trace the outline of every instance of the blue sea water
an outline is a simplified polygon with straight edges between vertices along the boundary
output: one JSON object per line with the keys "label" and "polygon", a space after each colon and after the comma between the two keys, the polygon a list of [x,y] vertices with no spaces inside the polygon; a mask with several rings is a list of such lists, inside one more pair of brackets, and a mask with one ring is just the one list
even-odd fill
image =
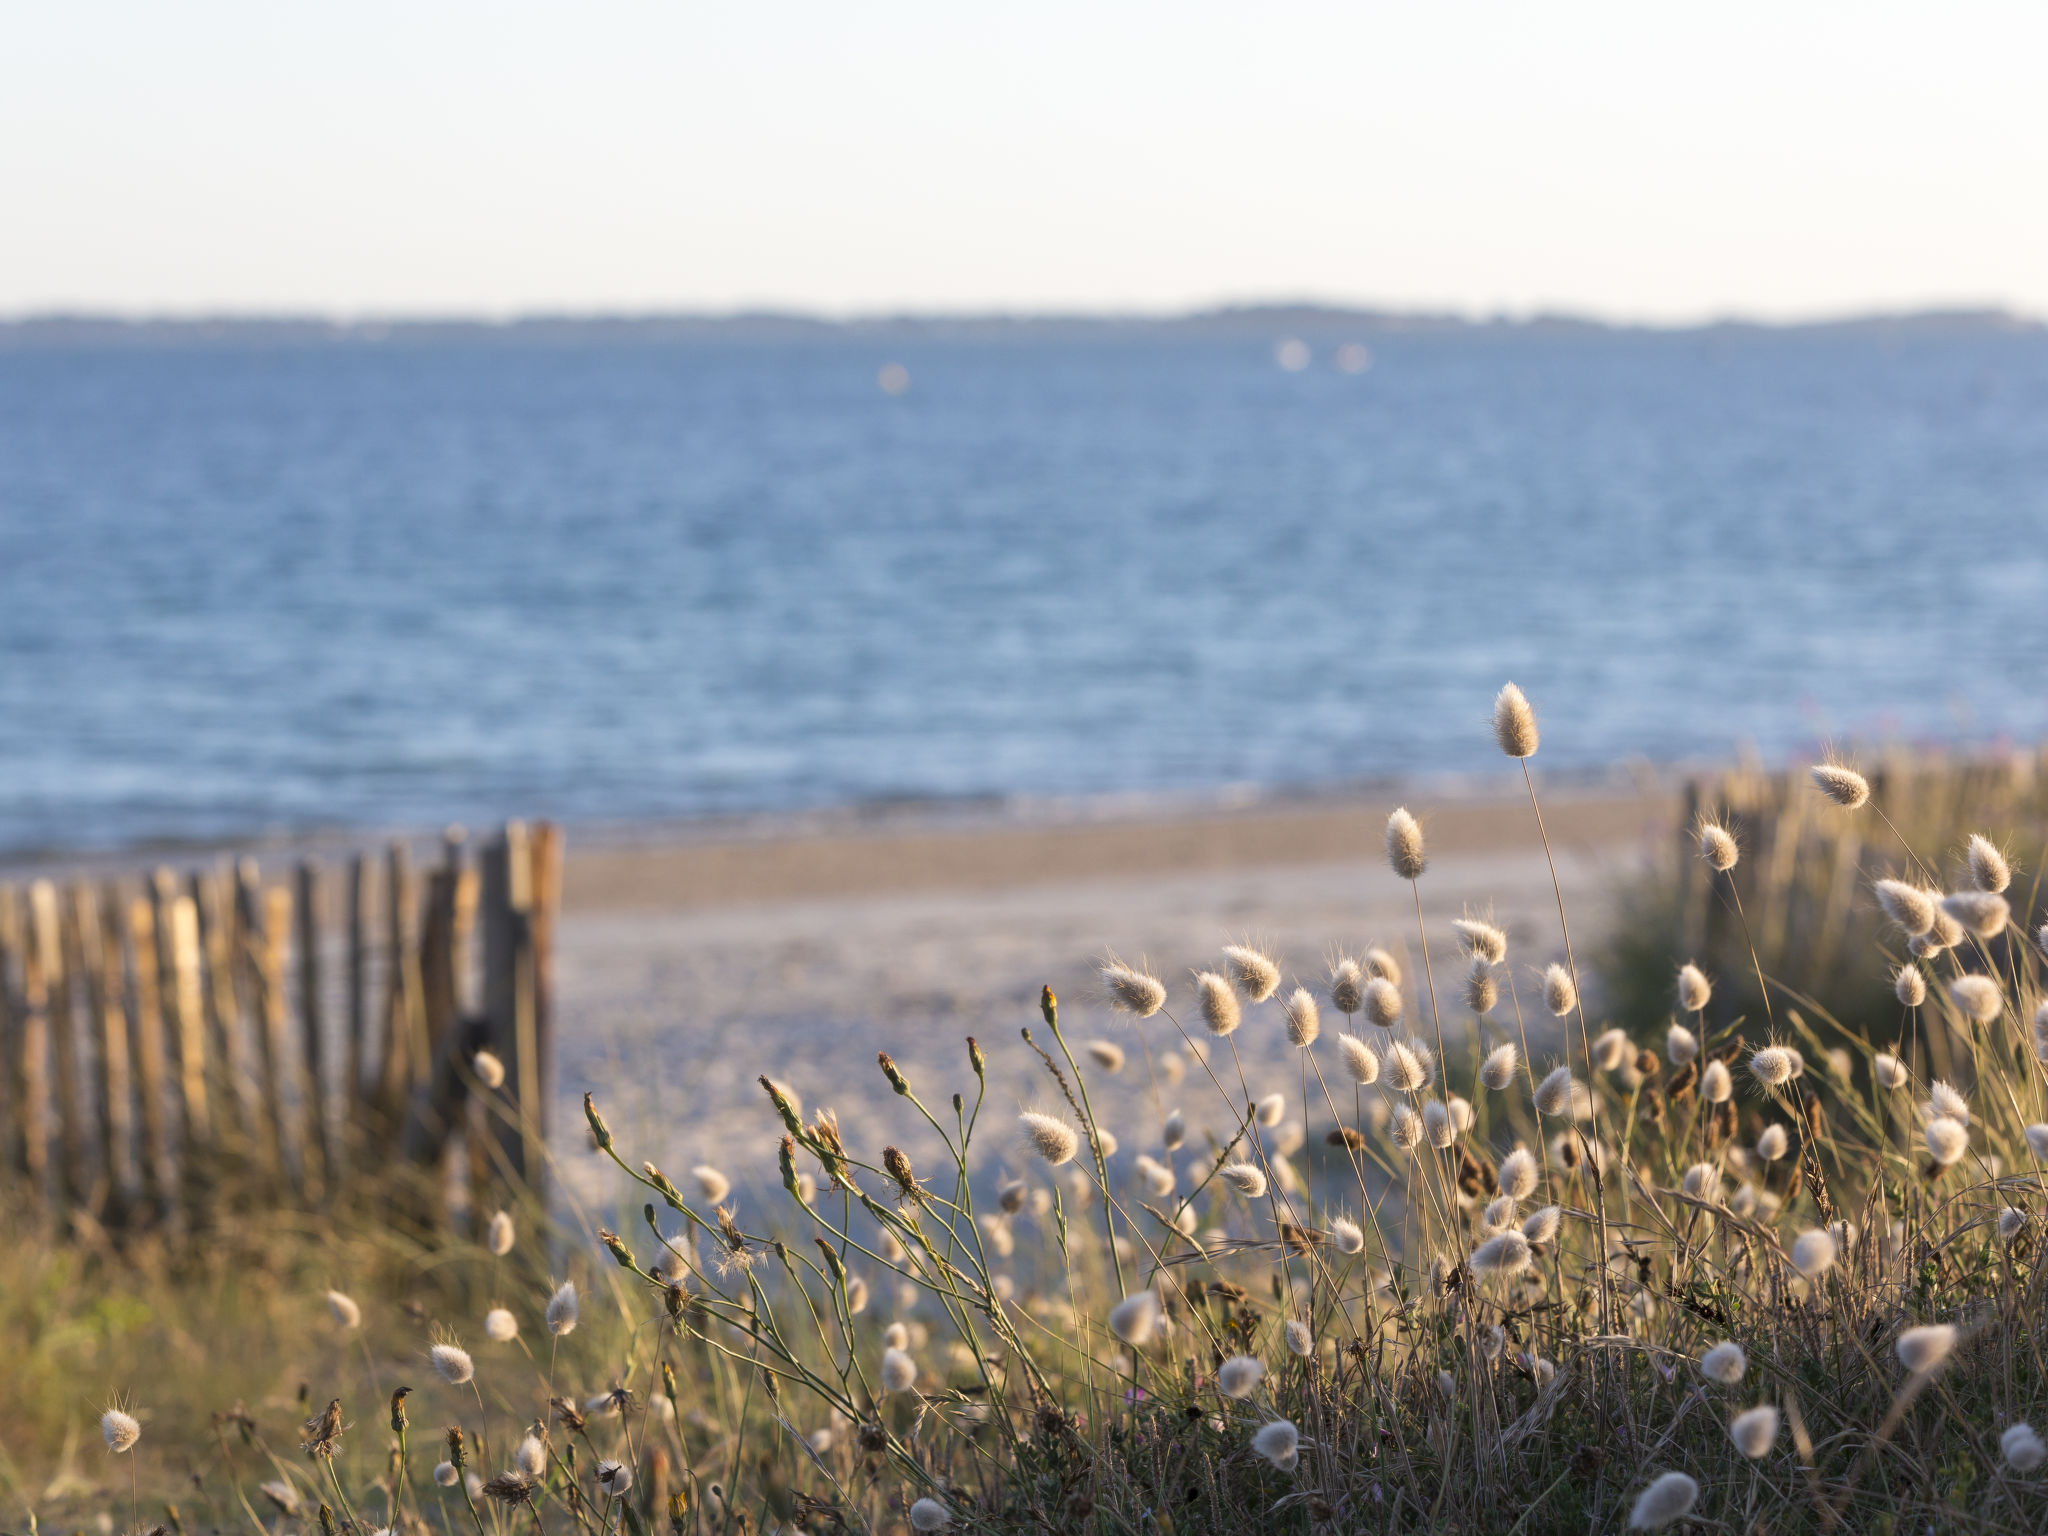
{"label": "blue sea water", "polygon": [[[543,814],[585,824],[892,801],[1301,786],[1496,767],[1484,721],[1494,688],[1515,677],[1544,712],[1543,765],[1726,758],[1744,740],[1777,754],[1821,736],[2038,737],[2048,724],[2048,343],[2037,333],[1887,337],[1835,332],[1565,333],[1482,331],[1377,337],[1369,372],[1277,368],[1271,338],[1151,334],[980,340],[829,336],[810,341],[51,349],[0,351],[0,850]],[[887,362],[910,373],[900,397],[876,387]]]}

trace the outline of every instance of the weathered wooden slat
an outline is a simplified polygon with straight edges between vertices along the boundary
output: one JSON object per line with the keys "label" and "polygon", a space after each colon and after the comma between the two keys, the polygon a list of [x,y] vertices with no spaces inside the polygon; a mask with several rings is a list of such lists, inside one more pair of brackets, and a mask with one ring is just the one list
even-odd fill
{"label": "weathered wooden slat", "polygon": [[142,1166],[144,1193],[161,1215],[171,1217],[178,1205],[181,1183],[172,1143],[166,1039],[161,1010],[161,980],[154,900],[143,896],[128,904],[127,920],[134,1006],[134,1056],[144,1147]]}
{"label": "weathered wooden slat", "polygon": [[102,1170],[108,1186],[103,1219],[115,1225],[126,1221],[139,1193],[134,1148],[134,1114],[129,1030],[126,1015],[122,908],[119,890],[111,886],[99,893],[81,883],[71,893],[81,961],[87,978],[96,1054],[94,1088]]}
{"label": "weathered wooden slat", "polygon": [[65,931],[67,926],[56,886],[49,880],[37,880],[30,891],[33,939],[43,971],[52,1066],[52,1127],[57,1148],[55,1163],[58,1193],[67,1207],[86,1204],[91,1181],[87,1166],[87,1143],[82,1071],[73,984],[76,973]]}
{"label": "weathered wooden slat", "polygon": [[317,1151],[323,1175],[331,1180],[340,1168],[331,1116],[320,958],[321,879],[318,863],[305,859],[297,868],[296,937],[299,1000],[309,1148]]}
{"label": "weathered wooden slat", "polygon": [[232,891],[233,869],[224,861],[213,870],[195,870],[189,878],[189,893],[197,911],[199,949],[202,965],[200,993],[211,1057],[210,1096],[239,1156],[254,1159],[260,1171],[274,1176],[277,1168],[270,1139],[265,1130],[260,1092],[242,1019],[238,989],[237,922]]}
{"label": "weathered wooden slat", "polygon": [[51,956],[46,952],[37,911],[41,904],[32,888],[22,927],[20,946],[21,985],[19,1025],[15,1039],[19,1146],[17,1161],[32,1203],[39,1208],[47,1205],[51,1123],[48,998],[48,984]]}
{"label": "weathered wooden slat", "polygon": [[290,888],[276,885],[261,892],[260,919],[252,937],[255,943],[261,989],[261,1054],[266,1071],[265,1092],[279,1130],[286,1163],[309,1188],[318,1182],[317,1147],[309,1152],[308,1105],[301,1072],[295,1067],[291,1044],[288,967],[293,898]]}
{"label": "weathered wooden slat", "polygon": [[19,1040],[22,1024],[21,974],[22,904],[17,888],[0,885],[0,1165],[19,1174],[19,1157],[22,1145],[19,1065]]}
{"label": "weathered wooden slat", "polygon": [[179,892],[172,897],[166,909],[170,926],[168,992],[178,1049],[178,1077],[183,1128],[187,1145],[187,1177],[197,1174],[205,1158],[193,1156],[195,1148],[210,1152],[216,1138],[208,1090],[206,1038],[201,980],[197,908],[190,896]]}
{"label": "weathered wooden slat", "polygon": [[426,1042],[422,986],[414,936],[417,929],[417,906],[409,849],[402,843],[392,843],[387,858],[386,955],[389,970],[379,1100],[393,1139],[406,1111],[413,1083],[424,1079],[431,1068]]}
{"label": "weathered wooden slat", "polygon": [[365,1066],[369,1040],[371,1005],[370,948],[374,924],[370,910],[373,887],[367,859],[358,853],[349,861],[347,907],[347,1025],[345,1090],[343,1099],[350,1155],[360,1158],[370,1127]]}

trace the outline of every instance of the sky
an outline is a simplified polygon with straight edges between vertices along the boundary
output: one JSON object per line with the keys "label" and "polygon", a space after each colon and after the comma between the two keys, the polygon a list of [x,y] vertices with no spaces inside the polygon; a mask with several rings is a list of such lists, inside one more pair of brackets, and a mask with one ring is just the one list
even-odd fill
{"label": "sky", "polygon": [[0,0],[0,315],[83,310],[144,314],[312,312],[345,316],[798,308],[824,312],[1165,310],[1223,302],[1306,299],[1488,314],[1564,310],[1624,320],[1781,319],[1937,305],[1998,305],[2048,315],[2048,4],[2028,3],[1529,3],[1331,4],[944,3],[564,4],[274,0]]}

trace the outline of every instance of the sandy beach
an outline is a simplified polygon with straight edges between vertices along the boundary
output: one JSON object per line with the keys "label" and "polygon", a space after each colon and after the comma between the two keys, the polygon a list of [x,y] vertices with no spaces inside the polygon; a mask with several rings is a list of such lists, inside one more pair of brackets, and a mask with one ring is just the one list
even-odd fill
{"label": "sandy beach", "polygon": [[[1253,940],[1320,995],[1330,955],[1379,943],[1407,960],[1410,1008],[1429,1018],[1411,891],[1387,870],[1380,842],[1391,800],[1362,798],[1061,823],[920,826],[575,845],[566,864],[558,978],[560,1085],[565,1112],[585,1088],[595,1089],[632,1150],[676,1169],[713,1161],[739,1181],[771,1175],[778,1126],[754,1080],[763,1071],[793,1086],[808,1106],[829,1103],[860,1144],[900,1141],[915,1157],[930,1133],[893,1097],[874,1060],[877,1042],[889,1050],[934,1111],[974,1086],[961,1041],[972,1033],[988,1052],[995,1135],[1012,1140],[1007,1115],[1058,1093],[1018,1036],[1027,1025],[1040,1035],[1038,988],[1055,988],[1070,1044],[1101,1037],[1124,1046],[1129,1060],[1111,1086],[1094,1074],[1103,1122],[1142,1135],[1182,1095],[1191,1118],[1218,1106],[1214,1086],[1191,1076],[1179,1090],[1149,1072],[1138,1028],[1109,1012],[1095,970],[1106,951],[1144,962],[1170,984],[1170,1010],[1192,1025],[1188,976],[1232,940]],[[1466,1032],[1450,918],[1489,907],[1510,936],[1510,966],[1539,1056],[1552,1037],[1532,1000],[1530,973],[1564,952],[1547,861],[1525,798],[1461,802],[1423,813],[1433,863],[1420,888],[1447,1041]],[[1605,924],[1615,888],[1675,816],[1675,802],[1650,792],[1558,798],[1544,812],[1577,945],[1584,951]],[[1280,1032],[1277,1001],[1251,1010],[1234,1039],[1253,1092],[1287,1091],[1290,1119],[1301,1118],[1300,1062]],[[1151,1050],[1183,1046],[1164,1016],[1143,1026]],[[1511,1029],[1515,1011],[1506,995],[1494,1018]],[[564,1147],[571,1171],[588,1160]]]}

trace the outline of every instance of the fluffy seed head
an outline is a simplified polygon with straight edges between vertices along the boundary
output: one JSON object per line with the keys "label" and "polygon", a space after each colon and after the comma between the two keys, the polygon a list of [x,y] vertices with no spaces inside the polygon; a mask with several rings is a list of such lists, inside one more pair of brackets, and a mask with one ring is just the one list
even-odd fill
{"label": "fluffy seed head", "polygon": [[1296,1466],[1298,1459],[1299,1434],[1295,1424],[1280,1418],[1264,1424],[1252,1437],[1251,1445],[1254,1452],[1282,1471],[1290,1471]]}
{"label": "fluffy seed head", "polygon": [[1498,1002],[1498,983],[1489,964],[1483,959],[1474,959],[1467,977],[1465,995],[1467,1004],[1473,1013],[1482,1016],[1490,1012]]}
{"label": "fluffy seed head", "polygon": [[1255,1118],[1258,1125],[1268,1128],[1278,1125],[1285,1116],[1286,1110],[1286,1101],[1283,1093],[1275,1093],[1260,1098],[1255,1104]]}
{"label": "fluffy seed head", "polygon": [[1156,1292],[1149,1288],[1128,1295],[1111,1309],[1108,1318],[1109,1327],[1116,1337],[1135,1348],[1141,1348],[1150,1341],[1157,1329],[1161,1314],[1160,1302]]}
{"label": "fluffy seed head", "polygon": [[507,1309],[501,1307],[488,1310],[484,1320],[484,1330],[488,1338],[495,1342],[509,1342],[517,1337],[518,1327],[516,1316]]}
{"label": "fluffy seed head", "polygon": [[1534,711],[1525,696],[1516,684],[1509,682],[1497,694],[1493,711],[1493,728],[1497,743],[1504,754],[1514,759],[1525,759],[1534,755],[1538,748],[1539,734]]}
{"label": "fluffy seed head", "polygon": [[1979,892],[2002,893],[2010,886],[2012,875],[2010,863],[2000,849],[1981,834],[1972,834],[1968,841],[1966,855],[1973,884]]}
{"label": "fluffy seed head", "polygon": [[1929,1099],[1923,1107],[1923,1113],[1927,1118],[1948,1117],[1967,1126],[1971,1120],[1968,1103],[1964,1096],[1950,1084],[1942,1080],[1934,1080],[1929,1087]]}
{"label": "fluffy seed head", "polygon": [[1400,964],[1393,954],[1382,948],[1374,947],[1368,949],[1364,957],[1363,966],[1366,977],[1384,979],[1397,988],[1402,984],[1403,972]]}
{"label": "fluffy seed head", "polygon": [[2048,1163],[2048,1124],[2030,1124],[2025,1128],[2024,1135],[2030,1150],[2038,1162]]}
{"label": "fluffy seed head", "polygon": [[1313,1352],[1313,1339],[1307,1324],[1298,1319],[1288,1319],[1283,1332],[1285,1343],[1290,1352],[1299,1357],[1307,1357]]}
{"label": "fluffy seed head", "polygon": [[1529,1240],[1520,1230],[1510,1229],[1486,1239],[1473,1250],[1467,1261],[1475,1275],[1513,1275],[1530,1266],[1532,1252]]}
{"label": "fluffy seed head", "polygon": [[908,1350],[909,1336],[908,1326],[900,1321],[890,1323],[885,1329],[882,1338],[885,1349]]}
{"label": "fluffy seed head", "polygon": [[1696,1480],[1683,1472],[1673,1471],[1661,1475],[1650,1484],[1636,1500],[1629,1518],[1629,1529],[1657,1529],[1671,1524],[1686,1515],[1694,1506],[1700,1491]]}
{"label": "fluffy seed head", "polygon": [[1729,1340],[1714,1344],[1699,1357],[1699,1367],[1702,1374],[1710,1380],[1725,1385],[1733,1385],[1741,1380],[1746,1370],[1746,1356],[1739,1343]]}
{"label": "fluffy seed head", "polygon": [[1403,1012],[1403,1000],[1398,984],[1383,977],[1375,976],[1367,982],[1364,994],[1364,1011],[1370,1022],[1384,1029],[1391,1029],[1399,1023]]}
{"label": "fluffy seed head", "polygon": [[1699,1012],[1707,1006],[1711,998],[1711,986],[1703,972],[1694,963],[1688,962],[1679,968],[1677,983],[1677,994],[1681,1010],[1689,1012]]}
{"label": "fluffy seed head", "polygon": [[2025,1213],[2013,1207],[2008,1206],[2002,1209],[1997,1220],[1997,1233],[2000,1240],[2009,1244],[2028,1226],[2028,1218]]}
{"label": "fluffy seed head", "polygon": [[1981,941],[1993,939],[2005,929],[2010,918],[2010,907],[2005,897],[1991,892],[1973,890],[1953,893],[1942,897],[1942,910],[1968,933]]}
{"label": "fluffy seed head", "polygon": [[1886,878],[1875,882],[1874,892],[1887,917],[1908,936],[1927,934],[1934,926],[1937,908],[1932,894],[1907,882]]}
{"label": "fluffy seed head", "polygon": [[1480,960],[1493,965],[1501,964],[1505,961],[1507,940],[1504,931],[1492,923],[1484,920],[1469,917],[1453,920],[1453,927],[1460,937],[1461,945],[1468,959]]}
{"label": "fluffy seed head", "polygon": [[129,1451],[140,1439],[141,1427],[137,1419],[122,1409],[109,1407],[101,1416],[100,1423],[104,1442],[109,1452],[117,1454]]}
{"label": "fluffy seed head", "polygon": [[1789,1138],[1784,1124],[1773,1123],[1765,1127],[1759,1135],[1755,1147],[1756,1155],[1765,1162],[1774,1162],[1784,1158],[1789,1148]]}
{"label": "fluffy seed head", "polygon": [[327,1306],[335,1321],[344,1329],[353,1329],[359,1327],[362,1321],[360,1307],[351,1297],[337,1290],[329,1290],[325,1294]]}
{"label": "fluffy seed head", "polygon": [[1765,1046],[1752,1053],[1749,1063],[1749,1070],[1758,1083],[1767,1088],[1781,1087],[1795,1076],[1793,1056],[1790,1050],[1781,1046]]}
{"label": "fluffy seed head", "polygon": [[880,1366],[880,1379],[885,1391],[892,1394],[910,1391],[917,1379],[917,1365],[905,1348],[891,1347],[885,1349]]}
{"label": "fluffy seed head", "polygon": [[1497,1182],[1502,1193],[1518,1201],[1529,1198],[1536,1188],[1539,1172],[1535,1157],[1527,1149],[1517,1147],[1501,1160],[1497,1173]]}
{"label": "fluffy seed head", "polygon": [[1699,1052],[1699,1041],[1693,1032],[1674,1022],[1667,1030],[1665,1048],[1667,1059],[1676,1065],[1683,1065],[1695,1059]]}
{"label": "fluffy seed head", "polygon": [[1168,1152],[1176,1149],[1184,1142],[1186,1130],[1186,1121],[1183,1112],[1177,1109],[1168,1114],[1162,1126],[1162,1145]]}
{"label": "fluffy seed head", "polygon": [[725,1201],[731,1192],[730,1179],[714,1166],[706,1164],[695,1166],[690,1170],[705,1203],[715,1206]]}
{"label": "fluffy seed head", "polygon": [[1543,977],[1543,987],[1545,1006],[1556,1016],[1560,1017],[1572,1011],[1577,1003],[1576,987],[1569,972],[1563,966],[1553,963],[1546,970]]}
{"label": "fluffy seed head", "polygon": [[1930,1156],[1938,1167],[1949,1167],[1962,1159],[1968,1148],[1968,1130],[1964,1124],[1948,1117],[1939,1117],[1929,1121],[1924,1132],[1925,1142]]}
{"label": "fluffy seed head", "polygon": [[1489,1233],[1514,1224],[1517,1212],[1517,1202],[1512,1195],[1501,1194],[1487,1205],[1483,1213],[1484,1224]]}
{"label": "fluffy seed head", "polygon": [[1440,1149],[1449,1147],[1455,1142],[1457,1131],[1448,1108],[1441,1101],[1431,1100],[1423,1107],[1423,1118],[1426,1137],[1432,1146]]}
{"label": "fluffy seed head", "polygon": [[1562,1212],[1560,1207],[1553,1205],[1540,1208],[1523,1220],[1521,1230],[1525,1238],[1532,1244],[1547,1244],[1555,1240],[1561,1226]]}
{"label": "fluffy seed head", "polygon": [[1156,1198],[1162,1198],[1172,1193],[1176,1183],[1176,1176],[1172,1167],[1142,1153],[1136,1160],[1134,1166],[1144,1181],[1148,1191]]}
{"label": "fluffy seed head", "polygon": [[1284,1005],[1284,1018],[1287,1035],[1291,1044],[1303,1048],[1310,1046],[1319,1037],[1321,1027],[1319,1011],[1314,997],[1307,989],[1298,986],[1289,996]]}
{"label": "fluffy seed head", "polygon": [[1222,950],[1230,976],[1253,1003],[1265,1002],[1277,990],[1281,979],[1280,971],[1271,958],[1256,949],[1242,945],[1229,945]]}
{"label": "fluffy seed head", "polygon": [[490,1051],[480,1050],[471,1058],[471,1067],[478,1080],[485,1088],[494,1090],[502,1086],[506,1077],[506,1069],[501,1059]]}
{"label": "fluffy seed head", "polygon": [[1909,1008],[1920,1006],[1925,1000],[1927,993],[1926,978],[1917,965],[1908,962],[1901,965],[1894,977],[1894,992],[1901,1004]]}
{"label": "fluffy seed head", "polygon": [[515,1466],[530,1477],[540,1478],[546,1470],[546,1452],[539,1439],[531,1434],[527,1434],[514,1449],[513,1460]]}
{"label": "fluffy seed head", "polygon": [[1214,972],[1197,972],[1195,978],[1201,1014],[1211,1033],[1220,1037],[1233,1033],[1241,1023],[1241,1010],[1235,991],[1224,977]]}
{"label": "fluffy seed head", "polygon": [[1422,1143],[1426,1131],[1421,1117],[1406,1102],[1394,1105],[1390,1123],[1389,1133],[1396,1146],[1403,1150],[1412,1151]]}
{"label": "fluffy seed head", "polygon": [[1106,1071],[1112,1073],[1120,1072],[1125,1063],[1125,1053],[1122,1047],[1113,1042],[1098,1039],[1087,1042],[1086,1050],[1091,1059]]}
{"label": "fluffy seed head", "polygon": [[1237,1399],[1247,1398],[1255,1391],[1265,1375],[1265,1367],[1257,1358],[1246,1355],[1237,1355],[1224,1360],[1218,1369],[1217,1388],[1222,1395]]}
{"label": "fluffy seed head", "polygon": [[1485,1059],[1480,1070],[1480,1079],[1484,1086],[1492,1091],[1500,1091],[1509,1087],[1513,1081],[1519,1064],[1519,1055],[1516,1045],[1506,1042],[1492,1050]]}
{"label": "fluffy seed head", "polygon": [[1996,1019],[2002,1010],[2003,998],[1997,983],[1990,976],[1971,974],[1955,978],[1949,985],[1950,998],[1961,1012],[1978,1023],[1988,1023]]}
{"label": "fluffy seed head", "polygon": [[1348,1016],[1358,1013],[1363,1005],[1364,975],[1356,959],[1345,957],[1339,959],[1332,967],[1330,981],[1331,1004],[1341,1013]]}
{"label": "fluffy seed head", "polygon": [[1709,820],[1701,823],[1698,833],[1700,857],[1718,872],[1725,872],[1733,868],[1739,860],[1739,847],[1733,834],[1720,823]]}
{"label": "fluffy seed head", "polygon": [[951,1516],[946,1506],[936,1499],[924,1496],[913,1503],[909,1512],[909,1518],[913,1529],[922,1532],[936,1532],[944,1529],[950,1524]]}
{"label": "fluffy seed head", "polygon": [[461,1474],[451,1461],[443,1461],[436,1464],[432,1473],[434,1481],[439,1485],[445,1487],[454,1487],[461,1479]]}
{"label": "fluffy seed head", "polygon": [[1909,1079],[1908,1071],[1898,1057],[1890,1053],[1879,1053],[1873,1057],[1872,1070],[1873,1078],[1879,1088],[1888,1092],[1895,1091],[1906,1084]]}
{"label": "fluffy seed head", "polygon": [[1760,1459],[1769,1452],[1778,1435],[1780,1418],[1778,1409],[1771,1405],[1760,1405],[1738,1415],[1730,1424],[1730,1439],[1741,1454],[1751,1460]]}
{"label": "fluffy seed head", "polygon": [[1719,1104],[1731,1099],[1733,1090],[1732,1077],[1727,1066],[1717,1059],[1709,1061],[1701,1076],[1700,1087],[1702,1096],[1708,1103]]}
{"label": "fluffy seed head", "polygon": [[1592,1052],[1594,1063],[1600,1071],[1611,1072],[1620,1067],[1632,1054],[1632,1045],[1626,1033],[1618,1028],[1610,1028],[1599,1036],[1593,1043]]}
{"label": "fluffy seed head", "polygon": [[1536,1109],[1541,1113],[1549,1115],[1563,1115],[1570,1109],[1576,1085],[1567,1066],[1560,1066],[1548,1074],[1536,1087],[1533,1098]]}
{"label": "fluffy seed head", "polygon": [[1812,780],[1822,793],[1834,803],[1847,809],[1858,809],[1868,801],[1871,791],[1867,780],[1859,773],[1841,764],[1825,763],[1810,768]]}
{"label": "fluffy seed head", "polygon": [[1263,1197],[1267,1189],[1266,1174],[1255,1164],[1241,1161],[1226,1164],[1218,1170],[1218,1175],[1247,1197],[1254,1200]]}
{"label": "fluffy seed head", "polygon": [[1359,1225],[1347,1218],[1338,1217],[1330,1221],[1328,1230],[1331,1243],[1340,1253],[1351,1256],[1362,1252],[1364,1245],[1364,1235]]}
{"label": "fluffy seed head", "polygon": [[1422,829],[1414,817],[1403,807],[1395,810],[1389,817],[1385,831],[1385,847],[1390,866],[1398,877],[1405,880],[1417,880],[1427,869]]}
{"label": "fluffy seed head", "polygon": [[1702,1162],[1689,1166],[1682,1177],[1681,1188],[1685,1194],[1695,1199],[1711,1201],[1720,1198],[1722,1183],[1721,1171],[1715,1164]]}
{"label": "fluffy seed head", "polygon": [[1112,958],[1103,963],[1100,975],[1115,1008],[1141,1018],[1149,1017],[1158,1012],[1166,1000],[1166,989],[1161,981]]}
{"label": "fluffy seed head", "polygon": [[451,1385],[461,1385],[471,1380],[474,1374],[473,1360],[469,1354],[456,1345],[448,1343],[436,1343],[429,1349],[429,1359],[434,1369]]}
{"label": "fluffy seed head", "polygon": [[1376,1081],[1380,1075],[1381,1065],[1378,1055],[1367,1042],[1346,1033],[1338,1038],[1340,1052],[1346,1071],[1359,1085],[1368,1085]]}
{"label": "fluffy seed head", "polygon": [[2048,1460],[2048,1443],[2026,1422],[2016,1422],[2003,1432],[2000,1439],[2001,1454],[2005,1462],[2021,1473],[2031,1473]]}
{"label": "fluffy seed head", "polygon": [[563,1336],[573,1331],[578,1322],[579,1310],[578,1294],[573,1281],[565,1281],[551,1296],[545,1310],[544,1321],[550,1333],[556,1336]]}
{"label": "fluffy seed head", "polygon": [[510,1252],[515,1240],[515,1230],[512,1217],[505,1211],[500,1210],[491,1217],[486,1229],[486,1246],[493,1255],[501,1257]]}
{"label": "fluffy seed head", "polygon": [[1918,1374],[1935,1369],[1948,1359],[1957,1341],[1957,1330],[1951,1325],[1937,1324],[1910,1328],[1900,1333],[1895,1346],[1898,1358],[1908,1372]]}
{"label": "fluffy seed head", "polygon": [[1025,1111],[1019,1117],[1029,1149],[1050,1166],[1060,1166],[1070,1161],[1078,1150],[1079,1138],[1074,1128],[1056,1117],[1033,1111]]}
{"label": "fluffy seed head", "polygon": [[1790,1255],[1793,1268],[1810,1280],[1824,1273],[1834,1264],[1837,1254],[1837,1245],[1833,1235],[1822,1229],[1809,1229],[1795,1240]]}

